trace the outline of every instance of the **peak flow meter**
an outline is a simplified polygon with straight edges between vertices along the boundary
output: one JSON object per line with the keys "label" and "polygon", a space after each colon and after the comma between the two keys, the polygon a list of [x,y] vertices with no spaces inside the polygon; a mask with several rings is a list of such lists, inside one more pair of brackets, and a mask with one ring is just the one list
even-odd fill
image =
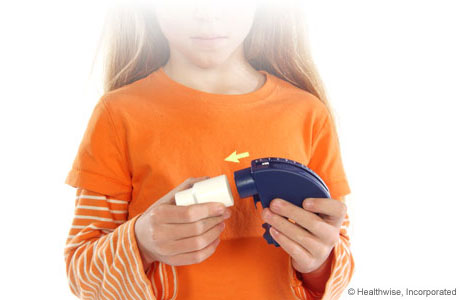
{"label": "peak flow meter", "polygon": [[[258,200],[264,208],[269,207],[271,201],[275,198],[280,198],[290,202],[297,206],[302,207],[303,200],[306,198],[330,198],[329,189],[321,178],[310,169],[301,163],[289,159],[274,157],[266,157],[257,159],[251,161],[251,167],[235,171],[234,174],[234,179],[240,198],[253,197],[256,208]],[[271,225],[265,223],[261,226],[266,229],[263,238],[270,244],[274,244],[277,248],[279,245],[271,236],[269,232]]]}

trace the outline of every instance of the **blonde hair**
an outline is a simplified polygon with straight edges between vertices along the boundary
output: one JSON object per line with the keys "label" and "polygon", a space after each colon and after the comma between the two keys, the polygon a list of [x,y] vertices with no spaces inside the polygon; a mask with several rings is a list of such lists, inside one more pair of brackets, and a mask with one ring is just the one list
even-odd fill
{"label": "blonde hair", "polygon": [[[250,64],[257,70],[264,70],[312,94],[325,104],[335,126],[334,115],[328,100],[324,86],[311,56],[308,39],[306,35],[307,27],[304,16],[303,0],[264,0],[259,3],[254,19],[253,25],[244,42],[244,48],[245,56]],[[144,5],[138,0],[125,3],[119,2],[111,7],[107,14],[97,53],[103,44],[105,52],[103,58],[103,92],[108,92],[141,79],[165,64],[169,58],[169,46],[156,20],[151,0],[148,5]]]}

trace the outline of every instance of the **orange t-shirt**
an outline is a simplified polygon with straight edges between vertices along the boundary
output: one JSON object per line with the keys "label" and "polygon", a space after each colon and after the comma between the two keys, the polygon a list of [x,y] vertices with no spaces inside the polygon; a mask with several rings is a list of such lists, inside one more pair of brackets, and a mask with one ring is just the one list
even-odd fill
{"label": "orange t-shirt", "polygon": [[[267,244],[262,236],[264,232],[260,202],[256,210],[252,198],[239,198],[233,179],[234,171],[249,167],[252,159],[264,157],[282,157],[303,163],[316,172],[326,183],[334,200],[350,192],[340,155],[336,132],[326,106],[313,95],[263,70],[259,71],[267,77],[264,85],[257,90],[246,94],[230,95],[208,93],[191,88],[169,78],[163,69],[159,68],[146,77],[103,95],[95,106],[71,169],[64,183],[79,188],[76,203],[76,215],[66,243],[66,258],[69,281],[72,291],[94,292],[99,281],[101,290],[124,299],[135,299],[143,293],[150,299],[267,299],[313,299],[314,293],[297,277],[289,256],[282,248]],[[235,202],[215,253],[199,264],[174,266],[156,262],[144,273],[133,231],[136,218],[158,199],[189,177],[217,176],[225,173],[229,180]],[[332,299],[338,295],[351,278],[353,263],[346,231],[348,224],[348,218],[341,229],[341,239],[334,249],[332,269],[324,294],[324,299]],[[127,249],[115,243],[115,248],[105,245],[112,238],[126,242],[133,256],[115,253]],[[78,281],[80,274],[74,270],[81,267],[100,280]],[[249,152],[249,157],[240,158],[238,163],[224,160],[235,151],[239,153]],[[82,252],[95,261],[72,261],[72,255],[82,259]],[[98,251],[104,258],[97,264],[98,247],[106,247]],[[130,279],[131,286],[123,286],[124,276]],[[99,234],[91,234],[92,230],[98,230]],[[135,266],[130,270],[124,265]],[[98,243],[96,238],[105,238]],[[106,276],[103,267],[108,267]]]}

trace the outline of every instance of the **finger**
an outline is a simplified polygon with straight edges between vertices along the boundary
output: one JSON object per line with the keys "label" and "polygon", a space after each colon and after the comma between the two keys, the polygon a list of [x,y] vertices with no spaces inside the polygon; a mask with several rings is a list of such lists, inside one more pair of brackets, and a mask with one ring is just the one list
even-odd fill
{"label": "finger", "polygon": [[315,261],[314,256],[306,249],[303,246],[292,240],[287,236],[281,232],[276,230],[273,226],[270,229],[270,233],[273,238],[284,250],[286,252],[296,261],[303,262],[305,266],[313,265]]}
{"label": "finger", "polygon": [[[216,217],[211,217],[194,222],[190,223],[178,224],[163,223],[158,225],[157,233],[153,238],[158,241],[165,240],[177,240],[182,239],[187,237],[191,237],[200,235],[209,230],[213,227],[229,218],[231,216],[225,217],[223,215]],[[226,209],[230,212],[228,208]]]}
{"label": "finger", "polygon": [[345,203],[341,201],[333,199],[327,198],[306,198],[302,203],[302,207],[307,210],[313,212],[322,214],[326,216],[327,221],[335,226],[340,226],[347,211]]}
{"label": "finger", "polygon": [[314,235],[322,239],[324,235],[329,233],[331,225],[327,223],[319,216],[312,212],[308,211],[289,202],[278,198],[274,198],[270,203],[270,210],[277,214],[288,218],[294,221],[294,222],[310,232]]}
{"label": "finger", "polygon": [[[300,245],[304,248],[314,257],[321,256],[324,249],[326,245],[323,244],[323,240],[319,237],[315,236],[300,226],[299,223],[294,224],[286,219],[286,218],[275,213],[272,213],[269,208],[265,208],[263,214],[264,212],[264,219],[273,227],[293,241],[297,242]],[[331,227],[330,225],[327,226]]]}
{"label": "finger", "polygon": [[170,265],[178,266],[183,265],[187,265],[200,263],[205,260],[214,253],[217,247],[220,242],[220,238],[217,238],[211,243],[206,247],[198,251],[189,252],[172,256],[168,256],[163,258],[161,260]]}
{"label": "finger", "polygon": [[217,238],[220,236],[225,227],[225,223],[222,222],[212,228],[204,233],[198,236],[189,237],[182,239],[167,242],[166,244],[161,247],[162,253],[159,254],[175,255],[183,253],[191,252],[200,250],[204,248]]}
{"label": "finger", "polygon": [[207,203],[202,203],[185,206],[167,205],[160,205],[154,208],[152,212],[154,223],[166,223],[175,224],[192,223],[202,219],[222,215],[226,209],[225,204],[218,202],[205,202]]}

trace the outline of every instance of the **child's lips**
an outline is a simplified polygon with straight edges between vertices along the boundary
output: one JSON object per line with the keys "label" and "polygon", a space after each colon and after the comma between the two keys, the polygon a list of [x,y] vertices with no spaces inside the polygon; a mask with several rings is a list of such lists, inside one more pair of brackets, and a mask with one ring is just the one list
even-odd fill
{"label": "child's lips", "polygon": [[203,39],[207,40],[214,39],[223,38],[227,38],[224,36],[213,35],[209,35],[207,36],[196,36],[191,38],[194,39]]}
{"label": "child's lips", "polygon": [[214,47],[218,46],[224,42],[227,38],[225,37],[221,37],[205,38],[197,37],[195,38],[191,38],[194,42],[196,44],[199,46],[208,47]]}

